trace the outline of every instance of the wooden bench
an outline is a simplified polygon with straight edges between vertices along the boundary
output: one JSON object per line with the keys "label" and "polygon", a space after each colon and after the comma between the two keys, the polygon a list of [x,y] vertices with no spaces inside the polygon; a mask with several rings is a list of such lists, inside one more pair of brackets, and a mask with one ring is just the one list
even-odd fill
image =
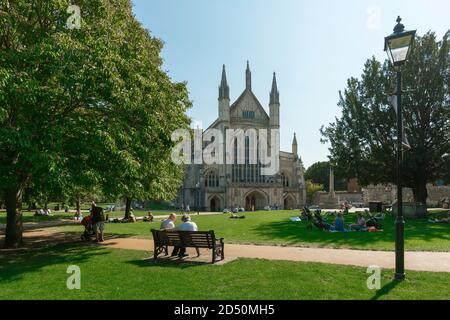
{"label": "wooden bench", "polygon": [[162,253],[168,256],[168,247],[173,246],[187,248],[195,248],[197,252],[199,256],[199,248],[212,249],[212,261],[213,265],[217,261],[224,260],[224,238],[216,239],[214,231],[209,231],[205,232],[199,231],[194,232],[188,231],[162,230],[156,230],[152,229],[151,231],[154,239],[154,260]]}

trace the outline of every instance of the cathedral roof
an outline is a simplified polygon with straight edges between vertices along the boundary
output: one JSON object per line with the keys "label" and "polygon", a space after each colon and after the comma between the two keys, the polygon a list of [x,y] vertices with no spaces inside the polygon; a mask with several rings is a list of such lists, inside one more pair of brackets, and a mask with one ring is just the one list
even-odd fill
{"label": "cathedral roof", "polygon": [[235,102],[231,105],[230,110],[231,114],[236,108],[244,109],[249,108],[254,108],[256,107],[264,116],[268,121],[269,117],[267,113],[257,98],[251,90],[247,89],[246,89]]}

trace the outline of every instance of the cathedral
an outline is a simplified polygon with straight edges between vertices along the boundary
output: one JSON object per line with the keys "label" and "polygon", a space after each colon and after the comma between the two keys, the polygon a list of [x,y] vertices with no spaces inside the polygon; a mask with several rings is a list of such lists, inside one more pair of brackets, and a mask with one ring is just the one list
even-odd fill
{"label": "cathedral", "polygon": [[[263,210],[267,208],[294,209],[300,208],[306,204],[306,194],[303,165],[298,153],[297,139],[294,133],[291,152],[275,151],[279,158],[279,171],[273,175],[261,175],[261,164],[251,164],[247,159],[249,155],[247,140],[245,146],[245,161],[242,165],[237,161],[230,163],[208,165],[204,164],[192,164],[186,165],[186,174],[177,199],[179,207],[185,208],[189,205],[190,210],[216,212],[226,209],[243,208],[247,211]],[[280,101],[275,72],[273,75],[268,114],[252,91],[252,78],[250,68],[247,61],[246,78],[246,88],[237,100],[231,105],[230,100],[230,90],[227,80],[225,66],[223,66],[221,81],[219,88],[218,109],[218,117],[207,130],[215,129],[225,133],[228,129],[254,129],[258,130],[265,129],[269,132],[280,129]]]}

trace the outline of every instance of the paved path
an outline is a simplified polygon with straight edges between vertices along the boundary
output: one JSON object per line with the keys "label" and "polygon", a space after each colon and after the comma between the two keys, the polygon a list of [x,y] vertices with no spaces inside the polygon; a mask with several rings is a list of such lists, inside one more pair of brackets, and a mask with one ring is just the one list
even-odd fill
{"label": "paved path", "polygon": [[[225,254],[228,259],[232,260],[235,258],[251,258],[275,260],[311,262],[367,267],[374,265],[384,268],[391,269],[395,269],[395,252],[372,251],[339,249],[311,248],[244,245],[225,244]],[[408,252],[405,254],[406,270],[422,271],[445,272],[450,272],[450,252],[445,253],[431,252]],[[119,238],[106,241],[104,245],[114,248],[151,251],[153,250],[153,240],[128,238]],[[203,253],[208,259],[210,255],[207,251]],[[190,251],[193,256],[195,252]]]}

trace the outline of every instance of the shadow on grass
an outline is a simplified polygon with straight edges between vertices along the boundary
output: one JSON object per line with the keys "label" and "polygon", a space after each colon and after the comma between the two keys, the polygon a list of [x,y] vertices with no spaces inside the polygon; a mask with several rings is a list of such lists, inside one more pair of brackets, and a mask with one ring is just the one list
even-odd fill
{"label": "shadow on grass", "polygon": [[59,244],[43,248],[24,251],[8,252],[0,252],[0,283],[6,283],[22,279],[26,274],[39,272],[44,268],[53,265],[63,264],[69,266],[83,263],[95,256],[106,255],[111,252],[104,247],[87,244]]}
{"label": "shadow on grass", "polygon": [[401,282],[402,281],[393,280],[392,281],[379,290],[377,292],[370,300],[378,300],[384,296],[388,295],[391,291],[397,287]]}
{"label": "shadow on grass", "polygon": [[182,270],[200,266],[211,265],[211,262],[199,261],[188,261],[176,259],[170,259],[166,258],[154,260],[153,258],[148,258],[150,259],[126,261],[127,264],[131,264],[138,267],[145,268],[153,268],[157,267],[177,269],[182,269]]}
{"label": "shadow on grass", "polygon": [[[306,226],[306,222],[297,223],[289,221],[277,221],[258,225],[253,230],[261,236],[267,239],[281,240],[287,245],[304,244],[313,245],[323,247],[357,248],[377,250],[394,250],[395,229],[394,218],[388,217],[382,222],[383,226],[383,232],[375,233],[361,232],[335,233],[325,232],[317,229],[307,230]],[[421,240],[425,242],[445,242],[450,240],[450,237],[447,225],[430,224],[427,220],[407,220],[405,228],[406,241],[411,240]],[[354,223],[354,217],[346,218],[346,223]]]}

